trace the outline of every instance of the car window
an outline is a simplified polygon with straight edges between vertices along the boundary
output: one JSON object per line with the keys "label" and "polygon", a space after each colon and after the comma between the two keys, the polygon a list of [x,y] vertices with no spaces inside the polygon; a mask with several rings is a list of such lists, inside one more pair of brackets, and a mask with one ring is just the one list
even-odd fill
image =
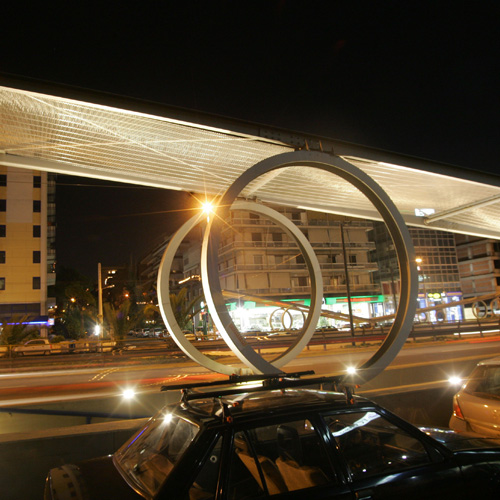
{"label": "car window", "polygon": [[[231,475],[230,499],[242,498],[242,492],[245,492],[245,498],[260,498],[264,492],[273,495],[317,486],[331,482],[334,478],[326,452],[320,437],[309,420],[297,420],[289,422],[260,427],[237,432],[234,438],[233,461],[233,471]],[[248,496],[249,491],[253,492],[252,496]]]}
{"label": "car window", "polygon": [[175,465],[182,456],[199,431],[198,427],[192,423],[174,414],[162,412],[149,421],[147,425],[116,452],[114,458],[115,462],[125,475],[151,495],[155,494]]}
{"label": "car window", "polygon": [[379,474],[393,474],[406,469],[426,464],[431,462],[430,458],[423,443],[403,430],[394,425],[376,412],[355,412],[344,414],[326,415],[325,420],[347,465],[350,472],[355,479],[367,477]]}
{"label": "car window", "polygon": [[465,393],[480,397],[488,397],[494,399],[500,399],[500,366],[493,366],[483,365],[476,368],[470,376],[464,389]]}
{"label": "car window", "polygon": [[222,437],[220,437],[209,455],[189,490],[186,500],[212,500],[215,498],[216,494],[219,472],[222,443]]}

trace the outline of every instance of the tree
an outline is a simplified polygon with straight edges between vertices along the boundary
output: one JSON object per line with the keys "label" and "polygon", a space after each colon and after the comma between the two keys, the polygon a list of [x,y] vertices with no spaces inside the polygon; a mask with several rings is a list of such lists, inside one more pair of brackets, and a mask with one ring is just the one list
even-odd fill
{"label": "tree", "polygon": [[108,302],[104,303],[103,306],[104,315],[112,336],[114,340],[123,340],[129,331],[135,328],[143,319],[150,306],[149,306],[133,311],[131,302],[127,300],[118,305]]}
{"label": "tree", "polygon": [[192,321],[195,315],[199,313],[203,308],[199,305],[204,296],[201,295],[196,297],[190,301],[186,300],[187,288],[181,288],[178,293],[171,293],[170,298],[171,306],[173,310],[175,319],[181,329],[182,330],[187,329]]}
{"label": "tree", "polygon": [[66,286],[64,292],[67,302],[62,314],[62,321],[69,337],[74,338],[79,338],[84,337],[89,328],[96,323],[96,300],[89,288],[86,288],[82,283],[74,282]]}
{"label": "tree", "polygon": [[3,345],[13,345],[20,344],[38,335],[38,331],[27,323],[30,316],[27,315],[23,316],[14,316],[8,322],[6,321],[2,324],[0,336],[0,343]]}
{"label": "tree", "polygon": [[58,314],[55,319],[55,323],[53,331],[66,337],[78,339],[85,336],[86,332],[90,331],[96,323],[96,298],[92,292],[93,288],[92,280],[82,275],[78,271],[71,269],[62,267],[58,269],[57,280],[55,287]]}

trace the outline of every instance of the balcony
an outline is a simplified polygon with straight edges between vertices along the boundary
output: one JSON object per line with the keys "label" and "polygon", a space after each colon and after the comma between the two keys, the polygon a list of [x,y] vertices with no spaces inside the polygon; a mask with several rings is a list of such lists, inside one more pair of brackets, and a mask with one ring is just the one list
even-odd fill
{"label": "balcony", "polygon": [[[246,289],[245,292],[252,295],[268,298],[272,296],[287,295],[310,295],[311,291],[310,287],[306,286],[298,287],[280,288],[250,289]],[[381,293],[379,284],[350,284],[350,291],[351,295],[378,295]],[[333,293],[342,296],[347,296],[347,289],[346,285],[328,285],[323,287],[323,291],[325,294],[329,294]]]}
{"label": "balcony", "polygon": [[[262,264],[237,264],[223,268],[219,267],[220,272],[222,272],[226,275],[232,273],[252,272],[259,271],[265,272],[286,271],[307,271],[307,267],[305,263],[287,263],[285,264],[268,265]],[[377,264],[371,263],[362,263],[358,264],[347,264],[348,271],[355,272],[373,272],[378,270]],[[345,270],[343,263],[324,263],[326,264],[320,264],[321,271],[338,271],[337,274],[343,274]]]}
{"label": "balcony", "polygon": [[[276,224],[270,220],[265,218],[236,217],[232,217],[230,223],[231,227],[238,226],[275,226]],[[316,219],[307,220],[305,222],[299,219],[290,219],[296,226],[307,227],[307,226],[314,227],[340,227],[340,221],[336,221]],[[347,231],[350,228],[370,228],[374,225],[369,221],[349,221],[348,223],[344,223],[344,227]],[[226,230],[230,230],[228,227]]]}
{"label": "balcony", "polygon": [[[220,255],[224,254],[233,250],[254,249],[292,249],[298,252],[298,248],[294,241],[232,241],[221,247],[219,254]],[[310,245],[317,250],[322,249],[342,251],[342,242],[314,242]],[[360,249],[368,251],[375,249],[375,243],[371,242],[366,242],[358,243],[354,242],[346,244],[346,249]]]}

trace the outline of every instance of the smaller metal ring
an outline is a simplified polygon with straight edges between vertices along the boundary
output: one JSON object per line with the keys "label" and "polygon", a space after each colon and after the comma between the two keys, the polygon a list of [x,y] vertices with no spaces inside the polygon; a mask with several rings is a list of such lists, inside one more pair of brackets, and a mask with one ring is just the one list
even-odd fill
{"label": "smaller metal ring", "polygon": [[[472,305],[472,312],[474,316],[478,319],[483,319],[487,317],[488,315],[488,307],[487,305],[484,301],[480,300],[475,302]],[[478,313],[479,306],[481,303],[484,307],[484,311],[485,312],[480,315]]]}

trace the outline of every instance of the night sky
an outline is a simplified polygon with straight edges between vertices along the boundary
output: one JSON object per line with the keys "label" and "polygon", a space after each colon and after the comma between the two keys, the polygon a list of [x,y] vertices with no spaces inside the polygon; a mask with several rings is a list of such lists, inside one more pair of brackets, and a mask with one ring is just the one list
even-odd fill
{"label": "night sky", "polygon": [[[0,71],[134,97],[324,136],[487,172],[498,173],[500,97],[499,3],[495,1],[345,2],[296,2],[271,0],[264,2],[210,1],[201,2],[144,2],[125,5],[112,2],[98,4],[82,3],[80,7],[61,2],[63,8],[4,6],[2,33],[4,43]],[[61,178],[58,190],[58,261],[86,271],[96,266],[95,244],[113,251],[102,259],[116,259],[115,265],[141,255],[150,243],[148,235],[180,223],[180,218],[171,214],[131,215],[169,209],[181,194],[140,188],[83,187],[65,186],[71,182],[90,184],[86,179]],[[82,242],[81,234],[88,224],[92,229]]]}

